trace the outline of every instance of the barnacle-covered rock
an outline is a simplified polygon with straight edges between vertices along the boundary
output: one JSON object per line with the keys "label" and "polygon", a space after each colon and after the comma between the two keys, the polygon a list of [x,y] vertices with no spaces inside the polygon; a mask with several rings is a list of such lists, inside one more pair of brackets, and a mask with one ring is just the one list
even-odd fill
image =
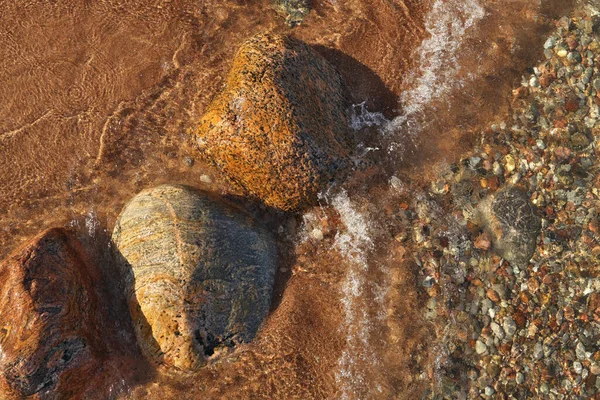
{"label": "barnacle-covered rock", "polygon": [[126,273],[126,291],[140,346],[147,357],[184,370],[192,370],[201,366],[220,347],[229,347],[252,339],[269,310],[276,263],[276,250],[273,237],[247,214],[206,194],[184,186],[163,185],[140,193],[127,204],[119,217],[113,233],[113,240]]}
{"label": "barnacle-covered rock", "polygon": [[52,229],[44,232],[9,256],[0,266],[0,385],[3,389],[2,398],[33,396],[43,398],[51,393],[51,398],[72,398],[89,383],[87,379],[102,367],[105,347],[102,343],[103,331],[98,309],[98,299],[93,286],[98,282],[99,270],[90,260],[82,246],[73,233],[62,229]]}
{"label": "barnacle-covered rock", "polygon": [[224,89],[211,103],[195,132],[199,148],[210,162],[214,163],[225,172],[226,176],[269,205],[288,212],[315,203],[318,193],[336,177],[342,177],[350,168],[349,149],[353,148],[349,135],[347,109],[349,103],[347,93],[340,76],[331,64],[304,43],[292,37],[260,34],[243,44],[236,55]]}
{"label": "barnacle-covered rock", "polygon": [[519,266],[525,265],[532,257],[536,247],[537,238],[541,229],[541,221],[526,192],[518,188],[509,186],[486,198],[478,207],[478,218],[492,241],[493,250],[510,263]]}

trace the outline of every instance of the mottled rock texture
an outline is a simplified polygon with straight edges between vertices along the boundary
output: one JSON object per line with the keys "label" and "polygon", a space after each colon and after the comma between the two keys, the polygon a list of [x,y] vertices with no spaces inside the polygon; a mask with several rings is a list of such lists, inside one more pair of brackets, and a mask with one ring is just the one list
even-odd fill
{"label": "mottled rock texture", "polygon": [[164,185],[140,192],[127,204],[119,217],[113,233],[113,239],[126,276],[126,291],[139,343],[145,355],[153,360],[185,370],[193,370],[203,365],[207,357],[220,348],[251,341],[269,310],[276,265],[276,249],[273,238],[248,215],[234,207],[188,187]]}
{"label": "mottled rock texture", "polygon": [[106,348],[102,343],[103,331],[98,312],[98,299],[93,287],[99,278],[99,270],[89,259],[77,238],[71,232],[61,229],[52,229],[44,232],[9,256],[0,266],[0,378],[1,398],[22,398],[29,395],[38,398],[73,398],[88,382],[85,378],[93,375],[102,365]]}
{"label": "mottled rock texture", "polygon": [[537,238],[541,229],[541,221],[526,192],[518,188],[510,186],[499,191],[482,201],[478,207],[478,220],[483,226],[492,241],[492,249],[512,265],[525,266],[532,257],[536,247]]}
{"label": "mottled rock texture", "polygon": [[349,134],[347,114],[348,96],[339,74],[326,60],[302,42],[292,37],[260,34],[243,44],[235,57],[224,89],[209,106],[196,131],[198,146],[208,159],[222,169],[228,177],[268,205],[288,212],[315,203],[318,193],[336,177],[340,177],[350,169],[349,150],[352,146]]}
{"label": "mottled rock texture", "polygon": [[290,26],[295,26],[301,23],[303,19],[307,16],[310,11],[311,5],[311,0],[271,0],[272,7],[286,19],[286,23]]}

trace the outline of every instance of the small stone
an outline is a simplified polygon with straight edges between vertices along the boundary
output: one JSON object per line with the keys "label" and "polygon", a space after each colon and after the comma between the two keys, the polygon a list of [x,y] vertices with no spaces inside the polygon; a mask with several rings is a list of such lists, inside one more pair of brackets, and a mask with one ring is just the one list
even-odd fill
{"label": "small stone", "polygon": [[271,0],[272,7],[280,14],[285,17],[287,25],[291,27],[299,25],[305,17],[309,14],[311,6],[311,0]]}
{"label": "small stone", "polygon": [[492,167],[492,171],[494,175],[499,176],[503,174],[502,166],[497,161],[493,163]]}
{"label": "small stone", "polygon": [[567,45],[570,50],[574,50],[577,48],[578,42],[576,38],[572,36],[570,36],[565,39]]}
{"label": "small stone", "polygon": [[506,155],[504,159],[505,163],[505,167],[506,171],[510,173],[511,172],[515,169],[516,166],[515,161],[513,156],[509,154],[510,155]]}
{"label": "small stone", "polygon": [[571,51],[573,52],[569,52],[566,59],[572,63],[581,63],[582,59],[582,58],[581,54],[577,51]]}
{"label": "small stone", "polygon": [[575,372],[575,373],[579,374],[581,373],[583,368],[581,362],[577,361],[574,361],[573,364],[573,369]]}
{"label": "small stone", "polygon": [[553,37],[549,37],[544,44],[544,49],[549,49],[553,48],[556,44],[556,39]]}
{"label": "small stone", "polygon": [[564,160],[568,159],[569,158],[571,154],[571,150],[566,147],[558,146],[554,151],[555,154],[559,159]]}
{"label": "small stone", "polygon": [[549,393],[549,385],[546,383],[542,383],[540,386],[540,392],[545,395]]}
{"label": "small stone", "polygon": [[503,324],[503,328],[507,337],[512,337],[516,331],[517,330],[517,326],[514,319],[511,317],[506,317],[504,320]]}
{"label": "small stone", "polygon": [[475,156],[470,158],[469,159],[469,167],[472,169],[476,169],[479,164],[481,161],[481,157],[477,157]]}
{"label": "small stone", "polygon": [[557,55],[562,58],[562,57],[566,57],[569,53],[567,48],[561,47],[556,52]]}
{"label": "small stone", "polygon": [[204,174],[200,176],[200,181],[204,183],[208,184],[212,183],[212,180],[210,176]]}
{"label": "small stone", "polygon": [[589,140],[585,134],[579,132],[574,134],[571,137],[571,143],[574,148],[583,148],[589,145]]}
{"label": "small stone", "polygon": [[185,156],[183,160],[184,164],[188,167],[192,167],[194,164],[194,159],[188,156]]}
{"label": "small stone", "polygon": [[585,348],[582,342],[578,342],[578,343],[575,350],[577,359],[580,360],[584,360],[586,359]]}
{"label": "small stone", "polygon": [[488,396],[492,396],[495,392],[493,388],[489,386],[487,386],[484,391],[485,395]]}
{"label": "small stone", "polygon": [[475,344],[475,349],[478,355],[479,354],[483,354],[487,351],[487,347],[485,343],[484,344],[481,340],[477,340]]}
{"label": "small stone", "polygon": [[544,355],[542,342],[539,342],[535,344],[533,350],[533,355],[534,359],[540,360]]}
{"label": "small stone", "polygon": [[516,383],[520,385],[524,383],[524,376],[521,372],[517,372],[515,376],[515,379]]}
{"label": "small stone", "polygon": [[310,234],[312,238],[318,241],[322,240],[324,236],[321,230],[317,228],[316,228],[312,230]]}
{"label": "small stone", "polygon": [[578,110],[579,108],[579,100],[576,98],[572,98],[568,99],[565,105],[566,110],[572,112],[574,112]]}
{"label": "small stone", "polygon": [[529,81],[529,86],[534,87],[538,87],[540,86],[538,77],[534,76],[532,76]]}
{"label": "small stone", "polygon": [[546,146],[545,145],[544,141],[542,139],[538,139],[536,142],[536,146],[541,150],[544,150]]}
{"label": "small stone", "polygon": [[488,298],[494,302],[498,302],[500,301],[500,297],[496,291],[490,288],[490,289],[487,290],[486,294]]}
{"label": "small stone", "polygon": [[492,331],[497,338],[501,340],[505,337],[505,334],[503,329],[500,325],[495,322],[490,323],[490,327]]}
{"label": "small stone", "polygon": [[480,249],[486,251],[488,250],[491,244],[491,243],[486,234],[484,233],[483,233],[477,237],[474,243],[474,247],[478,249]]}

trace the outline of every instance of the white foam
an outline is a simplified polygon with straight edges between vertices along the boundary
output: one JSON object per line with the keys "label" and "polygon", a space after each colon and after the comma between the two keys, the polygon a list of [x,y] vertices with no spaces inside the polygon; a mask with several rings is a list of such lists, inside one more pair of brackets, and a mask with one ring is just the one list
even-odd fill
{"label": "white foam", "polygon": [[350,119],[350,127],[354,130],[360,130],[366,127],[377,127],[381,126],[390,122],[382,113],[378,112],[373,112],[369,111],[366,105],[366,100],[361,103],[352,105]]}
{"label": "white foam", "polygon": [[[342,399],[353,398],[352,394],[358,391],[369,391],[371,383],[366,380],[365,371],[361,370],[360,365],[376,365],[379,361],[370,353],[369,339],[371,326],[371,322],[363,296],[368,283],[366,279],[366,274],[369,268],[368,263],[368,255],[375,245],[370,236],[367,216],[360,213],[348,196],[346,192],[342,191],[331,200],[331,204],[338,213],[345,230],[336,234],[334,247],[346,260],[347,270],[345,278],[342,284],[342,304],[345,316],[346,346],[338,362],[338,370],[336,374],[336,378],[342,390]],[[357,363],[360,359],[361,363]]]}
{"label": "white foam", "polygon": [[[395,118],[384,128],[387,133],[396,133],[400,130],[405,131],[412,136],[418,134],[422,126],[417,121],[416,115],[423,113],[428,104],[446,94],[452,89],[465,84],[456,78],[461,68],[457,56],[467,31],[485,16],[485,11],[478,0],[435,0],[430,11],[427,16],[425,26],[428,36],[417,49],[419,69],[408,79],[415,82],[413,86],[402,94],[400,100],[403,111],[401,115]],[[399,143],[393,143],[390,150],[399,148]]]}
{"label": "white foam", "polygon": [[94,210],[92,209],[91,209],[85,218],[85,225],[87,230],[90,237],[94,238],[98,229],[100,225],[96,214]]}

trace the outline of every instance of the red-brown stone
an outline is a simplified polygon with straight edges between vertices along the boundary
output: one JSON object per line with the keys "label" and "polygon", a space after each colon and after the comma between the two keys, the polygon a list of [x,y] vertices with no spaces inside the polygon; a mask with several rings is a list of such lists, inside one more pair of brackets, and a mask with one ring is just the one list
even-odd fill
{"label": "red-brown stone", "polygon": [[98,300],[93,287],[99,279],[99,271],[89,259],[75,235],[63,229],[51,229],[44,232],[16,251],[0,264],[0,382],[1,398],[21,398],[27,396],[38,398],[74,398],[102,365],[105,349],[101,342],[102,328],[97,312]]}

